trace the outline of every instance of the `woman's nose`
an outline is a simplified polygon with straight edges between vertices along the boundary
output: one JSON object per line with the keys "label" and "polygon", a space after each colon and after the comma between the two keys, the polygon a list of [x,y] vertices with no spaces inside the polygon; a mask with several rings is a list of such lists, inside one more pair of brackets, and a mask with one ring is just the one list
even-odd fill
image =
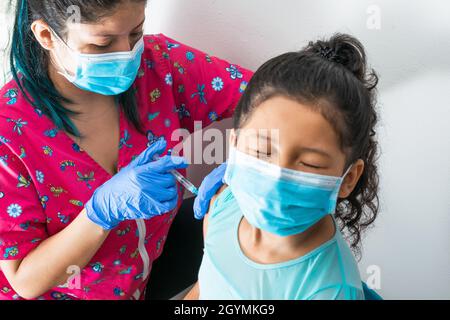
{"label": "woman's nose", "polygon": [[116,47],[115,45],[114,51],[119,52],[125,52],[130,51],[134,48],[135,42],[136,41],[132,40],[128,37],[124,37],[122,38],[116,42]]}

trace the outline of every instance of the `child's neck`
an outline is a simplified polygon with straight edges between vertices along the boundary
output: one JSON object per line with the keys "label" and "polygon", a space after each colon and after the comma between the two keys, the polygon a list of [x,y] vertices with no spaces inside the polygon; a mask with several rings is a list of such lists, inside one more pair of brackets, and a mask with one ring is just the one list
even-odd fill
{"label": "child's neck", "polygon": [[245,217],[242,220],[239,227],[239,242],[242,250],[247,257],[258,263],[267,264],[271,264],[283,262],[298,258],[310,252],[332,238],[337,231],[332,217],[327,215],[309,229],[302,233],[290,236],[282,237],[259,229],[249,224]]}

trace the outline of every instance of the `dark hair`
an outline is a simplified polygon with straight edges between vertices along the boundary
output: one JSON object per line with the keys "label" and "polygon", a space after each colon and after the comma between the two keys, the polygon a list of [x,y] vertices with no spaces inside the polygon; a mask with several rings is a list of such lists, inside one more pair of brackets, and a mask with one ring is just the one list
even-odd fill
{"label": "dark hair", "polygon": [[367,67],[364,47],[358,40],[351,36],[343,34],[336,34],[329,39],[312,42],[301,51],[285,53],[266,62],[256,71],[236,109],[234,117],[234,129],[242,127],[255,108],[265,101],[276,96],[285,96],[317,109],[332,125],[339,137],[342,149],[346,155],[347,167],[358,159],[362,159],[365,164],[365,169],[351,194],[345,199],[339,199],[335,214],[341,227],[341,231],[346,231],[352,247],[356,253],[360,253],[361,232],[375,220],[379,209],[378,192],[379,177],[377,171],[377,145],[375,127],[377,122],[376,103],[376,87],[378,80],[376,73]]}
{"label": "dark hair", "polygon": [[[76,113],[64,107],[61,103],[71,103],[71,101],[64,97],[57,91],[48,74],[48,69],[50,60],[47,52],[38,42],[31,30],[31,25],[35,20],[42,19],[64,40],[66,33],[66,23],[72,13],[67,12],[71,5],[80,8],[81,22],[94,22],[113,13],[113,10],[124,0],[18,0],[16,8],[15,21],[11,45],[10,64],[12,75],[24,97],[35,107],[39,109],[50,118],[58,129],[62,129],[77,137],[81,135],[69,116]],[[116,97],[123,109],[127,120],[135,126],[137,130],[142,131],[135,94],[135,90],[132,86],[128,91]],[[138,2],[147,0],[134,0]]]}

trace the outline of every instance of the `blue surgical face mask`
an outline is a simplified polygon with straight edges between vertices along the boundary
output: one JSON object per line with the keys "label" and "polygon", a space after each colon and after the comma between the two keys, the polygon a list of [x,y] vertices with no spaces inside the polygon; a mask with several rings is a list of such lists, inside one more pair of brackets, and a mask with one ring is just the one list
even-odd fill
{"label": "blue surgical face mask", "polygon": [[54,33],[61,43],[71,52],[76,64],[76,70],[72,73],[68,71],[61,65],[63,72],[58,72],[80,89],[108,96],[121,94],[129,89],[136,79],[139,69],[142,55],[144,51],[144,42],[142,38],[138,41],[132,51],[122,52],[116,52],[101,54],[86,54],[80,53],[72,49],[61,39]]}
{"label": "blue surgical face mask", "polygon": [[256,228],[281,236],[287,236],[302,233],[328,214],[334,213],[341,184],[351,167],[347,171],[343,177],[337,177],[314,174],[283,168],[251,156],[231,147],[229,160],[224,180],[229,186],[243,214],[248,222]]}

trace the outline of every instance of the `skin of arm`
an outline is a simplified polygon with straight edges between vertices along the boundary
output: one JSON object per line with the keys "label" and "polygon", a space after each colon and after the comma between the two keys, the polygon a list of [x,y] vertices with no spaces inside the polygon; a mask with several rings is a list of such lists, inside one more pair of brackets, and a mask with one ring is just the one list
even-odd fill
{"label": "skin of arm", "polygon": [[[184,300],[198,300],[199,298],[200,293],[199,288],[199,283],[197,280],[197,282],[194,286],[183,299]],[[215,201],[220,194],[228,187],[227,185],[223,185],[211,199],[210,202],[209,208],[212,208]],[[203,230],[204,238],[206,237],[208,225],[209,211],[205,216],[203,222]]]}
{"label": "skin of arm", "polygon": [[91,221],[87,216],[84,209],[73,222],[60,232],[48,238],[32,251],[22,260],[8,261],[0,261],[0,268],[16,293],[24,299],[35,299],[49,290],[54,287],[65,284],[71,275],[66,272],[69,266],[78,266],[81,270],[86,266],[101,246],[109,234],[110,231],[105,230]]}

